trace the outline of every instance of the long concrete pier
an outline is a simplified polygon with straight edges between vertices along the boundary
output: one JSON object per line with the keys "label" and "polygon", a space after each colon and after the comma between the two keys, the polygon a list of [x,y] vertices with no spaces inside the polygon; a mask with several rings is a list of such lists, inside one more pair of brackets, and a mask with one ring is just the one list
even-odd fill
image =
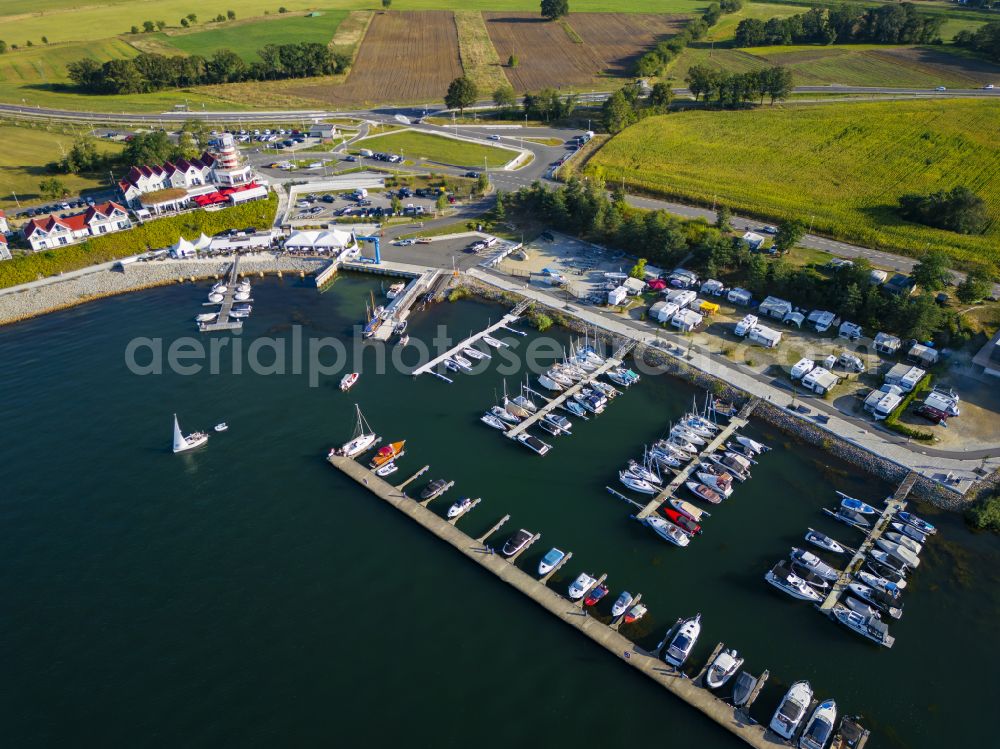
{"label": "long concrete pier", "polygon": [[443,362],[447,359],[461,352],[463,349],[472,345],[486,336],[500,329],[506,327],[520,318],[512,313],[506,315],[498,322],[491,325],[484,330],[470,336],[442,354],[414,370],[413,375],[420,375],[432,371]]}
{"label": "long concrete pier", "polygon": [[696,470],[701,459],[714,452],[721,446],[739,429],[746,425],[749,417],[757,403],[757,399],[751,399],[741,410],[737,416],[732,417],[727,425],[699,453],[698,456],[681,469],[670,483],[649,502],[635,517],[640,521],[651,515],[655,515],[662,505],[672,497],[681,486],[688,481],[692,473]]}
{"label": "long concrete pier", "polygon": [[821,612],[831,615],[833,608],[862,565],[869,552],[889,526],[896,513],[906,508],[906,499],[919,475],[915,472],[911,471],[904,479],[892,497],[886,500],[886,506],[874,526],[860,545],[849,563],[841,572],[836,582],[832,585],[829,593],[819,607]]}
{"label": "long concrete pier", "polygon": [[603,647],[626,664],[636,669],[670,692],[686,702],[749,745],[763,749],[773,749],[777,744],[774,736],[767,734],[766,729],[706,690],[697,687],[688,679],[667,667],[664,662],[654,657],[615,630],[592,617],[498,554],[490,554],[481,541],[473,539],[355,461],[341,456],[332,456],[328,461],[340,471],[453,547],[465,556],[530,598],[559,619]]}
{"label": "long concrete pier", "polygon": [[[207,322],[199,324],[199,331],[204,332],[210,332],[241,329],[243,325],[242,319],[230,319],[230,314],[235,301],[235,297],[238,281],[238,273],[239,255],[236,255],[230,268],[227,281],[227,288],[215,322]],[[252,302],[252,298],[245,301]]]}

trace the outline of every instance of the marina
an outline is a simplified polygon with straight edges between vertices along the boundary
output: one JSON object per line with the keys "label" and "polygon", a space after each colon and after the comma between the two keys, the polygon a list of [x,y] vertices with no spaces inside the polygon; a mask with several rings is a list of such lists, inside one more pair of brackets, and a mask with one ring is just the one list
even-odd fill
{"label": "marina", "polygon": [[[226,288],[222,295],[223,297],[219,305],[218,315],[214,320],[199,322],[198,328],[202,332],[210,332],[240,330],[243,326],[243,320],[233,316],[233,309],[238,291],[239,278],[238,274],[239,256],[236,255],[230,267],[225,284]],[[253,301],[248,297],[244,299],[239,299],[240,303]]]}

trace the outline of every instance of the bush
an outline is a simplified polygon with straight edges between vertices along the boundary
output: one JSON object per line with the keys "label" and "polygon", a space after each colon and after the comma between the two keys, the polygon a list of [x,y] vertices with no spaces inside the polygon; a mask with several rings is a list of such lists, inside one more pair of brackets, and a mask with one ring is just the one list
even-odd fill
{"label": "bush", "polygon": [[543,332],[552,326],[554,323],[551,317],[546,314],[539,312],[533,310],[529,315],[529,321],[539,332]]}
{"label": "bush", "polygon": [[903,399],[898,407],[885,420],[886,427],[893,431],[912,439],[923,441],[930,441],[934,439],[934,435],[928,431],[914,428],[899,422],[899,418],[920,394],[929,389],[931,385],[931,376],[926,376]]}
{"label": "bush", "polygon": [[210,235],[229,229],[251,226],[270,227],[274,219],[277,206],[277,197],[272,194],[268,199],[214,212],[199,211],[155,220],[129,230],[98,236],[80,244],[18,257],[0,264],[0,289],[36,280],[40,277],[50,276],[172,245],[182,236],[193,240],[203,233]]}
{"label": "bush", "polygon": [[967,522],[970,526],[978,530],[985,530],[1000,534],[1000,494],[995,494],[970,507],[965,514]]}

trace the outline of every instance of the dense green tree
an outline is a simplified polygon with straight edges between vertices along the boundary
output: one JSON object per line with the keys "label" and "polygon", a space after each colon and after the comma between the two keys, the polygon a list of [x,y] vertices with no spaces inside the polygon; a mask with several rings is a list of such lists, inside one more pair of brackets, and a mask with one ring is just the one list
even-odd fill
{"label": "dense green tree", "polygon": [[512,53],[509,57],[506,65],[510,68],[515,68],[519,66],[519,60],[518,56]]}
{"label": "dense green tree", "polygon": [[465,76],[453,80],[450,84],[444,100],[445,105],[451,109],[459,109],[460,113],[464,115],[464,109],[472,105],[476,102],[478,95],[478,89],[473,80]]}
{"label": "dense green tree", "polygon": [[143,21],[143,31],[146,33],[151,33],[156,30],[156,26],[154,22],[149,20]]}
{"label": "dense green tree", "polygon": [[486,193],[489,187],[489,179],[487,173],[480,173],[477,178],[475,189],[477,194],[482,195]]}
{"label": "dense green tree", "polygon": [[639,258],[634,266],[629,270],[629,277],[641,280],[645,278],[647,259],[645,258]]}
{"label": "dense green tree", "polygon": [[900,214],[908,220],[943,229],[965,234],[978,234],[983,232],[988,224],[988,215],[984,200],[964,186],[958,186],[949,191],[940,191],[928,194],[905,194],[899,198]]}
{"label": "dense green tree", "polygon": [[2,40],[0,40],[0,54],[3,54],[7,52],[8,48],[8,46],[6,42]]}
{"label": "dense green tree", "polygon": [[667,83],[661,81],[654,84],[651,89],[648,99],[650,106],[656,108],[657,110],[664,111],[669,107],[673,100],[673,91]]}
{"label": "dense green tree", "polygon": [[956,295],[961,302],[968,303],[972,303],[980,300],[990,295],[993,284],[991,277],[987,271],[981,267],[977,267],[968,272],[965,279],[959,284],[956,290]]}
{"label": "dense green tree", "polygon": [[540,7],[541,15],[548,20],[555,20],[569,14],[569,5],[568,0],[541,0]]}
{"label": "dense green tree", "polygon": [[384,10],[389,10],[391,6],[392,2],[392,0],[381,0],[381,3]]}
{"label": "dense green tree", "polygon": [[160,164],[169,160],[174,154],[175,148],[165,131],[159,130],[146,133],[136,133],[126,146],[122,153],[123,164],[130,165]]}
{"label": "dense green tree", "polygon": [[932,250],[925,253],[914,267],[911,276],[916,284],[925,291],[936,291],[946,286],[951,275],[948,266],[948,255],[940,250]]}
{"label": "dense green tree", "polygon": [[722,205],[717,209],[716,214],[715,226],[722,232],[728,232],[732,230],[731,221],[732,213],[728,206]]}
{"label": "dense green tree", "polygon": [[509,85],[504,85],[497,88],[493,94],[493,100],[498,109],[503,110],[508,110],[512,108],[516,105],[516,95],[514,89]]}
{"label": "dense green tree", "polygon": [[620,89],[603,102],[602,109],[603,125],[610,134],[617,134],[636,121],[636,112],[625,91]]}
{"label": "dense green tree", "polygon": [[39,192],[42,197],[49,200],[59,199],[69,194],[68,189],[62,181],[54,177],[50,177],[44,179],[39,182]]}
{"label": "dense green tree", "polygon": [[132,34],[136,34],[140,33],[140,28],[134,25],[133,25],[130,30],[131,35]]}
{"label": "dense green tree", "polygon": [[226,17],[227,15],[228,20],[235,20],[237,16],[235,11],[233,10],[227,10]]}
{"label": "dense green tree", "polygon": [[233,51],[228,49],[218,49],[206,63],[206,71],[210,83],[223,83],[236,82],[244,79],[247,73],[248,67],[245,61]]}
{"label": "dense green tree", "polygon": [[805,227],[802,222],[794,219],[782,221],[778,227],[778,231],[775,237],[774,246],[780,253],[785,253],[792,249],[805,235]]}
{"label": "dense green tree", "polygon": [[75,141],[63,159],[60,165],[62,172],[78,174],[95,172],[104,165],[105,159],[98,153],[94,140],[87,138],[82,138]]}

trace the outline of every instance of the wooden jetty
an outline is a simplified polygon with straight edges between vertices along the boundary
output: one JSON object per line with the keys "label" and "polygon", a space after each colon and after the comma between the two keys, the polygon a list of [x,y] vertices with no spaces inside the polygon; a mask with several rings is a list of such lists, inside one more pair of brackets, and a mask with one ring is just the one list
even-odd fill
{"label": "wooden jetty", "polygon": [[508,324],[516,321],[520,317],[510,312],[498,322],[491,325],[484,330],[470,336],[442,354],[424,364],[413,371],[414,376],[429,373],[438,374],[433,370],[446,360],[485,337],[502,328],[506,328]]}
{"label": "wooden jetty", "polygon": [[646,505],[635,517],[640,522],[651,515],[655,515],[662,505],[672,497],[697,469],[702,458],[718,449],[739,429],[746,425],[751,414],[759,400],[755,398],[746,403],[737,416],[732,417],[727,425],[699,452],[698,456],[677,472],[673,480]]}
{"label": "wooden jetty", "polygon": [[[214,322],[199,323],[199,331],[204,332],[211,332],[242,329],[243,323],[242,319],[231,319],[230,314],[235,301],[236,288],[238,283],[238,273],[239,255],[236,255],[227,276],[227,289],[220,307],[218,316]],[[251,298],[240,303],[252,302]]]}
{"label": "wooden jetty", "polygon": [[742,712],[665,668],[665,664],[595,617],[582,616],[580,610],[539,580],[511,564],[500,555],[483,553],[483,542],[507,520],[509,516],[479,539],[473,539],[460,530],[354,460],[341,456],[331,456],[328,461],[340,471],[453,547],[459,552],[533,600],[562,621],[603,647],[626,664],[636,669],[670,692],[686,702],[749,745],[761,749],[774,749],[773,737],[768,737],[764,728],[751,720]]}
{"label": "wooden jetty", "polygon": [[832,617],[834,607],[847,587],[852,581],[855,574],[861,568],[868,553],[874,546],[876,542],[886,530],[897,512],[906,508],[906,499],[917,479],[918,473],[911,471],[899,486],[893,496],[886,500],[886,507],[883,511],[863,542],[859,545],[854,555],[846,567],[841,571],[837,580],[831,587],[830,591],[820,606],[818,610]]}

